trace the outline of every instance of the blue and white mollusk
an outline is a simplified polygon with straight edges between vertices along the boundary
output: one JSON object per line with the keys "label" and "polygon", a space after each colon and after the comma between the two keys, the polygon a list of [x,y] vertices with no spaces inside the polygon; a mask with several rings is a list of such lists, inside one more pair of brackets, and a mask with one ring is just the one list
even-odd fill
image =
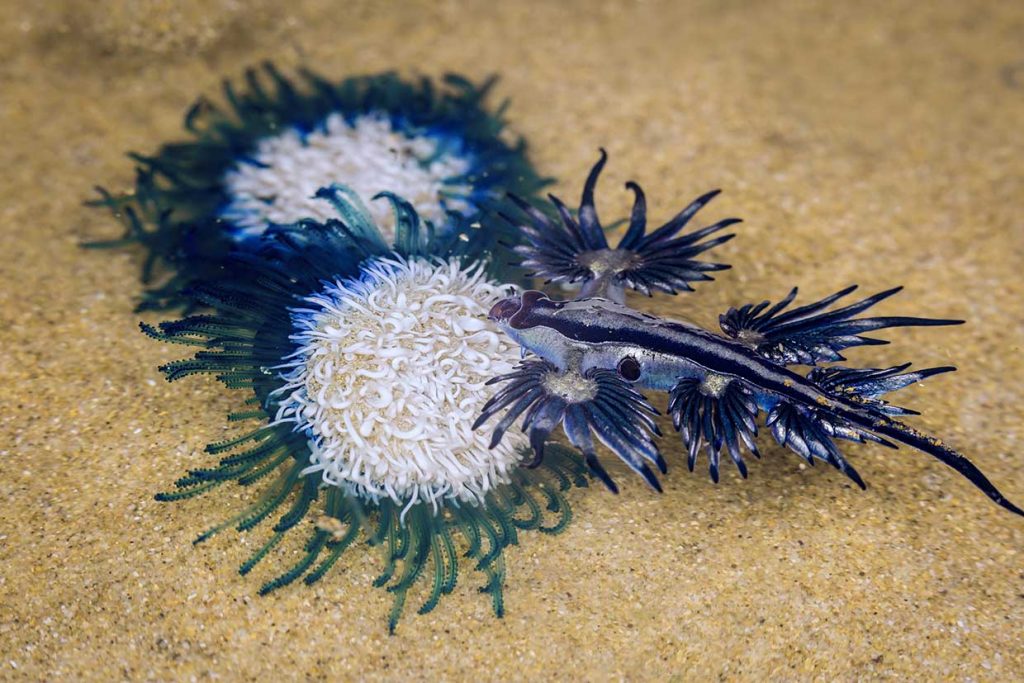
{"label": "blue and white mollusk", "polygon": [[471,173],[476,169],[472,153],[466,150],[463,141],[454,136],[405,125],[380,111],[349,118],[334,112],[308,132],[296,127],[258,141],[253,152],[241,158],[225,173],[224,184],[228,200],[219,213],[238,241],[260,236],[271,224],[289,224],[308,218],[324,221],[334,217],[329,206],[315,198],[317,189],[342,181],[364,200],[386,239],[394,238],[394,219],[387,203],[368,203],[380,192],[398,188],[422,218],[443,227],[449,213],[473,214]]}
{"label": "blue and white mollusk", "polygon": [[618,488],[597,457],[595,437],[660,492],[660,483],[651,465],[666,474],[667,464],[653,439],[661,434],[652,416],[658,412],[639,390],[667,391],[673,426],[681,434],[691,472],[701,451],[707,454],[710,477],[717,483],[722,452],[726,452],[743,478],[748,475],[743,450],[760,457],[755,441],[761,412],[775,440],[813,464],[816,459],[831,464],[864,489],[864,481],[840,451],[835,440],[871,442],[894,448],[900,443],[931,456],[955,470],[1001,507],[1024,517],[1024,510],[1006,498],[978,467],[960,453],[898,419],[916,412],[890,404],[885,395],[956,368],[945,366],[906,372],[911,363],[884,368],[846,366],[845,349],[888,343],[866,334],[891,328],[957,325],[964,321],[906,316],[861,316],[872,307],[900,291],[899,286],[842,306],[839,302],[857,288],[853,285],[815,302],[792,308],[797,288],[775,304],[767,300],[730,309],[720,317],[721,335],[693,324],[661,319],[625,305],[626,287],[651,295],[653,289],[675,294],[729,266],[702,260],[701,255],[733,237],[719,232],[740,221],[729,217],[688,233],[683,231],[718,190],[697,198],[662,226],[648,232],[646,198],[637,183],[626,183],[636,197],[626,233],[616,247],[609,246],[595,209],[594,191],[607,157],[603,150],[585,183],[579,209],[573,215],[557,197],[550,197],[560,221],[517,199],[525,217],[520,226],[529,243],[516,247],[525,266],[550,282],[582,282],[581,296],[571,301],[555,301],[536,289],[501,300],[489,316],[534,357],[525,358],[513,373],[494,378],[505,387],[486,404],[476,424],[481,425],[502,413],[494,427],[492,444],[498,445],[520,414],[538,465],[543,460],[546,440],[560,423],[569,441],[583,453],[589,468],[614,492]]}
{"label": "blue and white mollusk", "polygon": [[495,374],[510,373],[519,357],[519,347],[486,321],[486,312],[508,290],[487,279],[479,266],[466,268],[456,260],[436,261],[381,258],[363,266],[360,278],[331,282],[291,314],[297,332],[291,337],[299,348],[282,369],[286,384],[279,389],[277,422],[290,423],[310,436],[310,464],[302,474],[319,473],[327,485],[344,487],[373,502],[385,497],[406,509],[419,502],[429,502],[435,510],[445,499],[481,505],[488,492],[510,480],[510,474],[522,458],[526,439],[522,434],[489,451],[489,436],[471,427],[492,390],[484,385]]}

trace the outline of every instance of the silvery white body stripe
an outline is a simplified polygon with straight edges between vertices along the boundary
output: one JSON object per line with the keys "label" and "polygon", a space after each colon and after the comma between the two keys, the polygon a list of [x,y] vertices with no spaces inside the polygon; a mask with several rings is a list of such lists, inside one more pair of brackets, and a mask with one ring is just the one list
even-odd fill
{"label": "silvery white body stripe", "polygon": [[582,371],[595,367],[615,368],[621,359],[631,356],[641,364],[641,374],[635,384],[644,388],[668,391],[681,379],[692,378],[702,380],[710,373],[741,379],[757,393],[769,392],[807,403],[840,408],[834,398],[827,396],[802,376],[759,356],[751,349],[738,342],[718,336],[688,323],[665,321],[604,299],[587,299],[568,302],[556,302],[544,298],[526,307],[515,325],[508,325],[508,332],[531,351],[562,369],[573,366]]}

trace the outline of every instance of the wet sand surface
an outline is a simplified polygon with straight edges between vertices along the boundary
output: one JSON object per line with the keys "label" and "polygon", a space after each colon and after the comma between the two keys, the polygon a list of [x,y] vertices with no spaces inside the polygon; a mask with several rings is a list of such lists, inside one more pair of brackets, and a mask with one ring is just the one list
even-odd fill
{"label": "wet sand surface", "polygon": [[686,471],[680,446],[664,442],[671,469],[660,497],[615,465],[623,492],[616,498],[596,487],[572,493],[576,520],[561,537],[528,534],[509,553],[505,619],[493,618],[478,575],[464,574],[455,593],[424,617],[409,608],[394,637],[386,633],[389,595],[370,586],[380,564],[372,550],[350,551],[326,581],[256,598],[258,585],[299,550],[285,545],[275,562],[242,579],[235,569],[260,540],[227,533],[195,549],[190,539],[240,505],[237,487],[175,506],[152,500],[187,468],[209,462],[201,447],[234,432],[222,418],[241,399],[201,378],[168,385],[155,368],[182,350],[151,342],[137,331],[138,253],[80,251],[78,241],[118,233],[108,215],[81,207],[95,183],[126,189],[132,178],[126,150],[148,151],[181,135],[181,114],[194,98],[265,58],[291,68],[304,62],[333,77],[395,68],[404,74],[502,74],[496,95],[512,98],[511,127],[528,138],[538,169],[561,179],[555,191],[574,200],[600,145],[612,155],[597,198],[604,216],[629,210],[628,178],[643,184],[655,222],[713,186],[724,188],[703,219],[742,215],[739,236],[717,252],[735,267],[693,294],[632,301],[650,311],[711,324],[731,305],[783,296],[793,284],[815,299],[857,282],[868,292],[906,285],[880,312],[968,319],[961,327],[890,331],[892,345],[850,352],[859,364],[957,365],[961,371],[904,391],[900,402],[924,413],[913,423],[966,452],[1012,500],[1024,502],[1024,355],[1024,8],[1012,3],[638,3],[339,3],[122,2],[93,7],[76,2],[0,7],[0,255],[0,678],[36,680],[355,678],[600,679],[906,679],[1010,680],[1024,672],[1024,521],[998,508],[951,470],[919,453],[851,444],[843,447],[870,487],[863,493],[826,465],[810,468],[762,437],[764,456],[744,482],[728,467],[719,486]]}

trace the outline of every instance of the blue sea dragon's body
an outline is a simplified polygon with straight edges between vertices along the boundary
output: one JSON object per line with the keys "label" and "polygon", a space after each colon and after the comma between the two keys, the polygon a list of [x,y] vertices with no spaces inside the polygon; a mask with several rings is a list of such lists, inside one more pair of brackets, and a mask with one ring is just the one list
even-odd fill
{"label": "blue sea dragon's body", "polygon": [[[732,237],[705,238],[738,221],[731,218],[683,236],[677,234],[715,192],[700,198],[661,228],[646,235],[644,195],[637,185],[629,183],[637,197],[628,231],[617,249],[608,247],[594,211],[593,190],[605,159],[604,154],[586,182],[581,208],[575,217],[555,198],[551,198],[562,217],[559,225],[526,203],[519,203],[533,223],[522,227],[530,244],[519,249],[525,264],[550,281],[584,281],[581,299],[558,302],[533,289],[495,304],[489,317],[534,357],[526,358],[514,372],[493,380],[504,384],[485,408],[477,425],[506,410],[494,427],[494,444],[521,414],[538,463],[549,435],[561,422],[570,441],[583,452],[593,473],[614,491],[617,487],[597,460],[593,434],[659,491],[661,487],[650,465],[664,473],[667,466],[651,437],[660,433],[652,417],[657,412],[637,389],[669,392],[668,409],[686,447],[691,471],[702,447],[708,454],[711,477],[718,481],[720,453],[725,450],[744,477],[743,448],[758,456],[755,440],[759,412],[777,441],[809,460],[828,461],[863,488],[864,482],[835,446],[834,438],[875,442],[894,447],[891,439],[932,455],[961,473],[998,504],[1023,516],[967,458],[893,418],[914,413],[882,401],[881,395],[954,368],[942,367],[904,373],[910,364],[885,369],[818,366],[822,362],[843,361],[840,350],[853,346],[883,343],[860,333],[889,327],[957,324],[962,321],[903,317],[855,317],[899,289],[889,290],[841,308],[825,310],[855,288],[848,288],[820,301],[786,311],[797,290],[772,307],[769,302],[732,309],[721,317],[722,336],[691,324],[660,319],[624,306],[624,287],[675,292],[725,266],[697,261],[692,257]],[[813,366],[806,375],[792,370],[795,365]]]}

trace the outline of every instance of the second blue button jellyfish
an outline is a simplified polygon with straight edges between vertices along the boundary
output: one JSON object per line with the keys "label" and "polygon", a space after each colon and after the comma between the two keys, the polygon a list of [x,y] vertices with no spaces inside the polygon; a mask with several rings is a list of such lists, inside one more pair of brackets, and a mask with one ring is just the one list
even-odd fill
{"label": "second blue button jellyfish", "polygon": [[447,75],[439,84],[425,77],[411,82],[391,73],[351,77],[336,83],[303,69],[297,79],[286,78],[271,63],[248,71],[242,86],[225,80],[221,105],[201,97],[184,119],[192,139],[163,145],[155,155],[131,154],[137,165],[133,190],[118,195],[102,190],[96,203],[111,208],[126,227],[122,238],[94,244],[105,246],[140,244],[147,253],[142,279],[150,286],[142,303],[143,309],[182,305],[181,290],[195,282],[220,278],[224,259],[234,250],[255,248],[262,234],[273,225],[292,224],[306,218],[326,220],[333,214],[315,196],[317,189],[342,182],[365,201],[387,240],[393,237],[395,223],[386,202],[368,202],[381,191],[399,191],[438,232],[450,231],[455,223],[476,223],[482,214],[500,203],[508,192],[531,197],[547,183],[530,165],[523,140],[513,140],[505,128],[504,105],[492,111],[483,104],[494,80],[477,85],[459,76]]}

